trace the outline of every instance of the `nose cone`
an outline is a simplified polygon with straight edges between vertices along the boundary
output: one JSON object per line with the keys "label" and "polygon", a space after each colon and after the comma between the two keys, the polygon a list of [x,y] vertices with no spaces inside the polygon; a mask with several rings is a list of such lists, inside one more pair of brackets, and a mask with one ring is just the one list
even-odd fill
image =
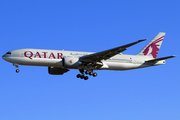
{"label": "nose cone", "polygon": [[2,56],[2,60],[3,59],[8,62],[13,62],[12,59],[13,61],[12,56],[13,58],[12,53],[10,50],[9,52],[8,52]]}
{"label": "nose cone", "polygon": [[6,60],[7,55],[5,53],[2,57],[2,59]]}
{"label": "nose cone", "polygon": [[3,55],[2,58],[3,60],[5,57],[5,55]]}

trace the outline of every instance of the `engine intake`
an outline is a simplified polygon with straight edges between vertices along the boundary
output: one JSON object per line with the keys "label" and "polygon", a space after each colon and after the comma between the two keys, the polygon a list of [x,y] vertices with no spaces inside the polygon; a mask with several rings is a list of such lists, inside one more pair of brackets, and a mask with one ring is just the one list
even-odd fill
{"label": "engine intake", "polygon": [[64,68],[74,68],[74,69],[80,66],[82,63],[79,59],[78,57],[64,57],[62,61],[63,64],[62,64]]}

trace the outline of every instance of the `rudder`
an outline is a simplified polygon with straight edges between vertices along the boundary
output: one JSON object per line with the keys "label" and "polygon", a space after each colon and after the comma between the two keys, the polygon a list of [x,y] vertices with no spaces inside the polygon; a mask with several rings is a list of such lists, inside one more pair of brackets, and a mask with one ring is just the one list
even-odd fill
{"label": "rudder", "polygon": [[157,33],[159,34],[157,35],[143,48],[137,55],[146,56],[153,57],[151,58],[156,58],[160,48],[165,35],[165,33],[163,32],[159,32],[161,33]]}

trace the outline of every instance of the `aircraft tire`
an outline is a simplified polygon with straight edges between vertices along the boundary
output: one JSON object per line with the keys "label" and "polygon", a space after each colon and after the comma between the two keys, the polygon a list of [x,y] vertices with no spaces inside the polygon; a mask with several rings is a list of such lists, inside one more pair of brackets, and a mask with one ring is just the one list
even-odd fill
{"label": "aircraft tire", "polygon": [[82,76],[79,74],[75,77],[80,78]]}
{"label": "aircraft tire", "polygon": [[84,80],[88,80],[88,76],[86,76],[85,75]]}
{"label": "aircraft tire", "polygon": [[16,69],[16,73],[19,73],[20,70],[18,69]]}
{"label": "aircraft tire", "polygon": [[90,77],[92,74],[93,76],[93,72],[89,72]]}
{"label": "aircraft tire", "polygon": [[85,73],[85,74],[89,74],[89,73],[88,69]]}
{"label": "aircraft tire", "polygon": [[84,75],[81,75],[80,78],[83,79],[84,79]]}
{"label": "aircraft tire", "polygon": [[93,77],[96,77],[97,75],[97,73],[93,73]]}

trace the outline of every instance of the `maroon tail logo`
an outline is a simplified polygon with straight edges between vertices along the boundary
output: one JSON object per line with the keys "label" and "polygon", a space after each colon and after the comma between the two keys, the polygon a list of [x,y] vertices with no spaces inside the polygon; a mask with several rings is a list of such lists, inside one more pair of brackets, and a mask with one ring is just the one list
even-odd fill
{"label": "maroon tail logo", "polygon": [[158,46],[161,46],[156,43],[158,43],[162,41],[164,37],[165,36],[163,36],[159,38],[150,44],[143,52],[144,55],[146,56],[148,53],[150,49],[150,46],[152,48],[152,52],[148,54],[150,54],[154,57],[152,58],[156,58],[157,55],[159,50]]}

